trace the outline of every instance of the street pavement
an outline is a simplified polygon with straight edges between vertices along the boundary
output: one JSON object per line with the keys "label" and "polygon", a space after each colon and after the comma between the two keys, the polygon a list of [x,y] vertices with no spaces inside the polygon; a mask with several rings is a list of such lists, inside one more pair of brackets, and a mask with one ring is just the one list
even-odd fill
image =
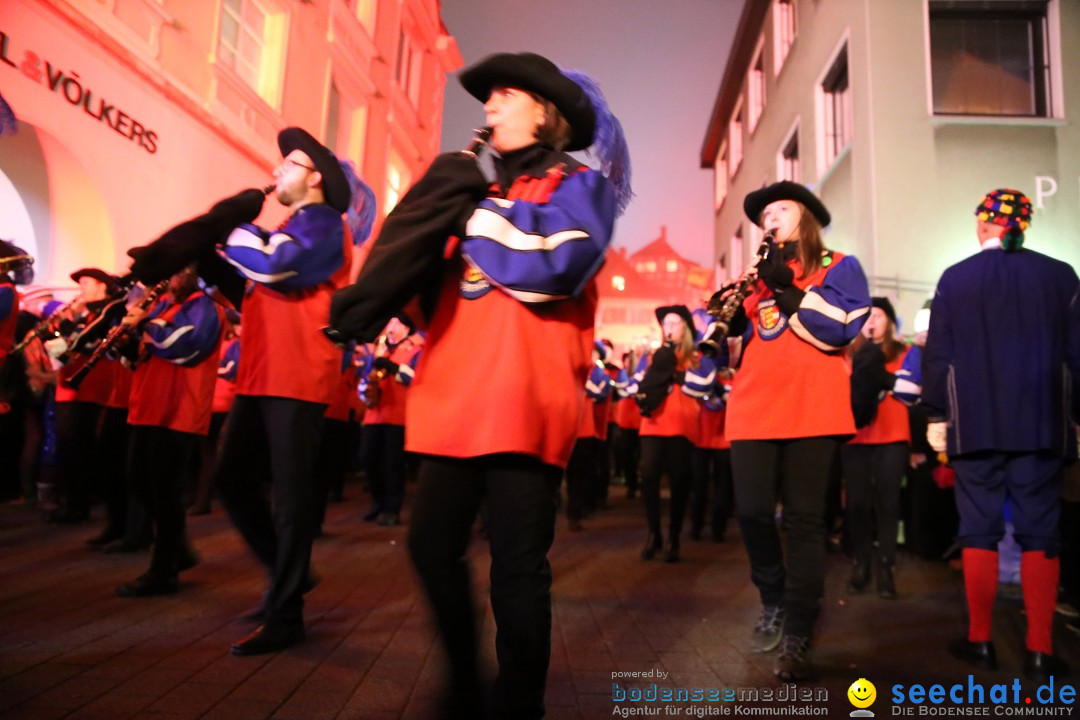
{"label": "street pavement", "polygon": [[[282,653],[242,658],[230,656],[228,647],[252,627],[238,618],[257,604],[265,578],[220,509],[189,520],[189,533],[202,561],[183,575],[181,593],[163,598],[121,599],[113,588],[146,571],[149,555],[105,555],[84,545],[101,525],[48,526],[34,505],[0,505],[0,718],[36,720],[154,718],[163,720],[364,719],[423,719],[437,716],[445,664],[405,549],[406,528],[365,524],[359,487],[349,485],[346,503],[330,505],[324,536],[316,541],[313,566],[321,582],[306,598],[307,641]],[[1008,686],[1009,702],[988,708],[989,715],[1072,713],[1059,694],[1077,678],[1055,679],[1055,707],[1042,707],[1037,684],[1020,680],[1025,621],[1019,600],[998,598],[994,627],[1000,670],[974,673],[945,652],[947,641],[963,633],[965,617],[961,574],[946,564],[902,555],[897,568],[898,601],[844,594],[849,565],[842,554],[830,554],[826,593],[813,653],[816,676],[798,688],[778,684],[771,673],[773,657],[750,652],[749,633],[760,606],[735,527],[725,543],[684,540],[682,563],[644,562],[638,556],[645,537],[642,502],[626,499],[624,488],[612,487],[611,508],[587,520],[584,532],[569,532],[561,516],[551,558],[554,573],[553,644],[547,691],[548,718],[559,720],[636,716],[697,717],[803,713],[845,718],[854,709],[846,694],[853,681],[864,677],[876,686],[875,716],[970,711],[980,685],[988,705],[993,684]],[[469,552],[476,597],[481,600],[483,663],[494,672],[494,626],[487,602],[487,546],[478,534]],[[963,706],[913,702],[915,686],[938,683],[948,691],[959,683]],[[1055,619],[1057,651],[1080,671],[1080,638]]]}

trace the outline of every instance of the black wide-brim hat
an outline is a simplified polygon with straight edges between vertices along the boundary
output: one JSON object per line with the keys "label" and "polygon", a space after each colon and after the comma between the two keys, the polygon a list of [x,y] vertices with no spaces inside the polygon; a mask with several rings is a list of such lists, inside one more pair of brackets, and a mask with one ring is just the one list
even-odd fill
{"label": "black wide-brim hat", "polygon": [[466,91],[482,102],[487,101],[493,88],[499,86],[516,88],[531,92],[553,103],[571,127],[571,138],[565,149],[569,151],[587,149],[593,142],[596,126],[596,113],[585,91],[575,82],[564,75],[554,63],[540,55],[526,52],[522,53],[499,53],[491,55],[460,72],[459,80]]}
{"label": "black wide-brim hat", "polygon": [[317,141],[311,134],[299,127],[287,127],[278,134],[277,142],[283,158],[296,149],[305,153],[312,161],[316,169],[322,176],[322,188],[326,203],[339,212],[344,213],[349,208],[352,192],[344,172],[334,153],[328,148]]}
{"label": "black wide-brim hat", "polygon": [[106,285],[110,294],[116,292],[119,288],[119,278],[104,271],[98,268],[82,268],[71,273],[70,278],[77,283],[81,277],[91,277]]}
{"label": "black wide-brim hat", "polygon": [[655,312],[658,323],[662,326],[664,317],[671,313],[677,314],[686,322],[688,330],[692,333],[696,331],[692,315],[686,305],[673,305],[671,306],[664,306],[656,308]]}
{"label": "black wide-brim hat", "polygon": [[893,306],[888,298],[883,296],[874,296],[872,299],[872,307],[880,308],[895,325],[897,321],[897,317]]}
{"label": "black wide-brim hat", "polygon": [[746,216],[757,225],[761,227],[761,215],[765,207],[774,202],[782,200],[791,200],[801,203],[811,212],[823,228],[829,225],[831,221],[831,215],[821,200],[802,184],[784,180],[752,192],[745,197],[743,205]]}

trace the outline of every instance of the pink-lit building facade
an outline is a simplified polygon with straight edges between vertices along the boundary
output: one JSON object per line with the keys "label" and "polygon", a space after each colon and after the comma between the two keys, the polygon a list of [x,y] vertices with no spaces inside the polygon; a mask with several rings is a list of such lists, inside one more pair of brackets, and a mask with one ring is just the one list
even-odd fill
{"label": "pink-lit building facade", "polygon": [[[267,184],[280,157],[274,140],[280,128],[298,124],[354,163],[377,194],[380,221],[438,152],[445,81],[463,62],[441,19],[439,0],[22,0],[0,3],[0,91],[19,119],[18,133],[0,138],[0,237],[11,239],[35,255],[39,282],[63,284],[71,269],[93,265],[120,272],[127,267],[126,249],[150,241],[174,223],[205,211],[212,203],[243,188]],[[259,222],[270,226],[283,218],[283,209],[269,201]]]}

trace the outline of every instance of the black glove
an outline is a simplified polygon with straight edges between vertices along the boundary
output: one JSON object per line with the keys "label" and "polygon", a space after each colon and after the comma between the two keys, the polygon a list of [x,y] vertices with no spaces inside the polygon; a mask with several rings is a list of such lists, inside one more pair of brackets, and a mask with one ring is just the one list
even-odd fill
{"label": "black glove", "polygon": [[685,382],[685,371],[676,371],[673,376],[673,382],[677,385],[683,385]]}
{"label": "black glove", "polygon": [[851,394],[852,410],[857,428],[867,427],[876,416],[882,390],[889,389],[884,387],[890,374],[885,371],[886,359],[880,346],[867,340],[852,357]]}
{"label": "black glove", "polygon": [[379,370],[380,369],[386,371],[386,375],[396,375],[400,366],[385,357],[376,357],[373,362],[373,369]]}
{"label": "black glove", "polygon": [[774,294],[785,290],[790,287],[794,279],[794,272],[787,264],[783,257],[784,253],[775,247],[757,266],[758,276]]}
{"label": "black glove", "polygon": [[674,346],[669,343],[664,343],[653,355],[650,363],[639,385],[639,392],[635,399],[643,416],[648,417],[656,410],[668,394],[676,373],[677,359]]}

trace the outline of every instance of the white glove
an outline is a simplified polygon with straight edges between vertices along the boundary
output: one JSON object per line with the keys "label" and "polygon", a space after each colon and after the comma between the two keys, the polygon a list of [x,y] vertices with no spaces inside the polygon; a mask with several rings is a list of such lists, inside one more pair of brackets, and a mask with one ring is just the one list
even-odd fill
{"label": "white glove", "polygon": [[59,338],[55,338],[45,341],[44,346],[47,353],[51,358],[56,359],[63,355],[68,349],[68,345],[65,339],[61,337]]}
{"label": "white glove", "polygon": [[932,449],[936,452],[941,453],[946,451],[947,445],[947,424],[944,422],[933,422],[928,424],[927,431],[927,440]]}

